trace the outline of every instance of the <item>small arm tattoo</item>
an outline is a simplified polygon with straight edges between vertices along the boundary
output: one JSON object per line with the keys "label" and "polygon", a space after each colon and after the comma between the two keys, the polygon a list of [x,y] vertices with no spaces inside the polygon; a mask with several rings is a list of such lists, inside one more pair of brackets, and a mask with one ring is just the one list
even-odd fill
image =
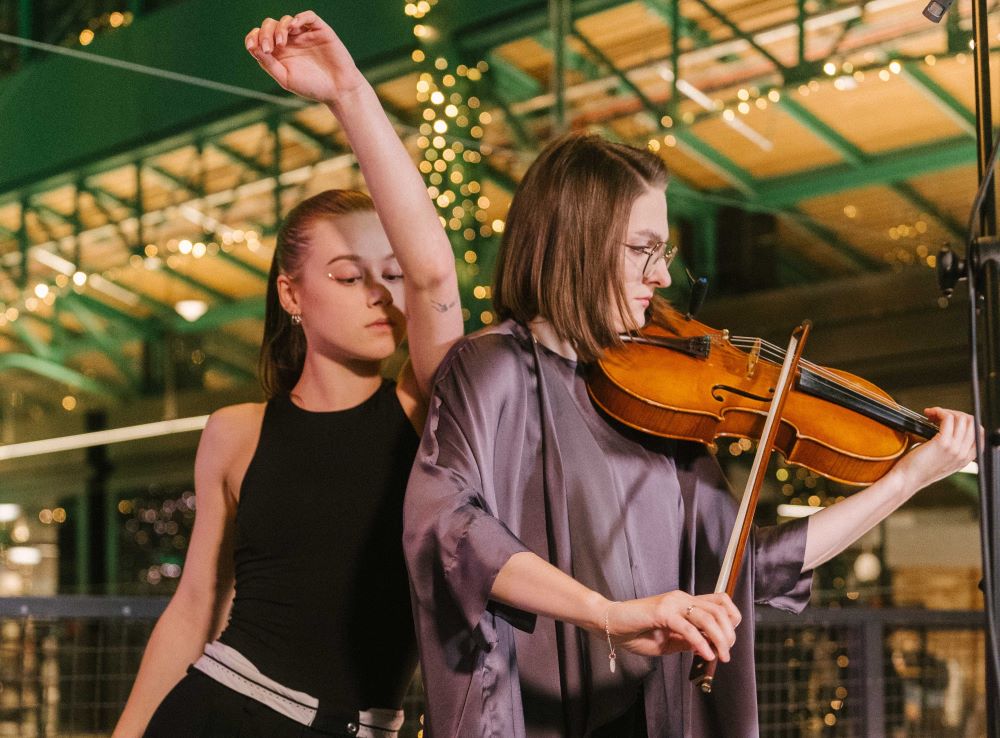
{"label": "small arm tattoo", "polygon": [[431,299],[431,304],[434,309],[439,312],[444,313],[456,305],[458,301],[456,299],[449,303],[442,303]]}

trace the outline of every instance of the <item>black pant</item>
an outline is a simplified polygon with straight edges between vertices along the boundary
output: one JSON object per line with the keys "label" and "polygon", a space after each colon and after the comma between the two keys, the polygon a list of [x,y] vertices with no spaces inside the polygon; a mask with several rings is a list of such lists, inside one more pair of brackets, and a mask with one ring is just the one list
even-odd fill
{"label": "black pant", "polygon": [[631,707],[618,717],[590,733],[590,738],[648,738],[644,699],[645,698],[641,690],[638,697]]}
{"label": "black pant", "polygon": [[187,674],[164,699],[154,714],[144,734],[144,738],[304,738],[339,736],[350,738],[348,733],[324,733],[298,723],[251,698],[232,690],[196,669],[190,668]]}

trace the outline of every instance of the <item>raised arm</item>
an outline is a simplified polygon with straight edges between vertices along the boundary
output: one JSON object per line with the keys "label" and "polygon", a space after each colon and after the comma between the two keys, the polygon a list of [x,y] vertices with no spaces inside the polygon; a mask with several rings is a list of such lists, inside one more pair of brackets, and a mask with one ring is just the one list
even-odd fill
{"label": "raised arm", "polygon": [[357,157],[381,221],[404,274],[410,356],[419,391],[427,398],[434,372],[450,345],[462,335],[463,327],[453,252],[421,176],[382,108],[372,87],[358,70],[351,55],[332,29],[311,10],[292,16],[266,20],[246,36],[245,46],[267,73],[286,90],[327,105],[340,122]]}
{"label": "raised arm", "polygon": [[939,408],[930,408],[925,411],[928,417],[938,422],[940,429],[938,435],[909,453],[881,479],[866,489],[809,517],[803,572],[810,570],[834,557],[904,503],[920,489],[961,469],[975,458],[974,418],[967,414]]}

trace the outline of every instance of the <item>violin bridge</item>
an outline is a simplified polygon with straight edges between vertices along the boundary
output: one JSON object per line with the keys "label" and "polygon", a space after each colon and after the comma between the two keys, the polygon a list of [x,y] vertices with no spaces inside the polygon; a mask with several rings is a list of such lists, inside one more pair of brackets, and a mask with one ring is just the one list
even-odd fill
{"label": "violin bridge", "polygon": [[761,348],[762,346],[761,339],[757,338],[754,342],[753,346],[750,351],[748,356],[747,365],[746,378],[750,379],[754,373],[759,360]]}

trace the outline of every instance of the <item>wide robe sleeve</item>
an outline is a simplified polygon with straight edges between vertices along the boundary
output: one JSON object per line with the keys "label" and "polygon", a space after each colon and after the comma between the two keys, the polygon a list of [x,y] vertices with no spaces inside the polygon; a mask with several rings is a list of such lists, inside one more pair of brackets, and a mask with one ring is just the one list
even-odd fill
{"label": "wide robe sleeve", "polygon": [[509,625],[497,621],[497,615],[530,631],[535,617],[488,601],[496,575],[513,554],[529,550],[500,518],[507,501],[498,502],[497,494],[510,496],[510,470],[498,475],[495,466],[510,467],[505,455],[517,452],[507,441],[519,435],[524,413],[516,399],[526,390],[522,358],[512,346],[512,336],[485,334],[463,339],[449,353],[439,370],[422,441],[408,485],[404,507],[404,551],[410,576],[415,621],[427,698],[427,722],[430,736],[465,735],[477,720],[474,713],[483,708],[484,671],[494,673],[493,678],[516,678],[516,666],[507,677],[483,666],[486,655],[502,642],[497,657],[512,643]]}

